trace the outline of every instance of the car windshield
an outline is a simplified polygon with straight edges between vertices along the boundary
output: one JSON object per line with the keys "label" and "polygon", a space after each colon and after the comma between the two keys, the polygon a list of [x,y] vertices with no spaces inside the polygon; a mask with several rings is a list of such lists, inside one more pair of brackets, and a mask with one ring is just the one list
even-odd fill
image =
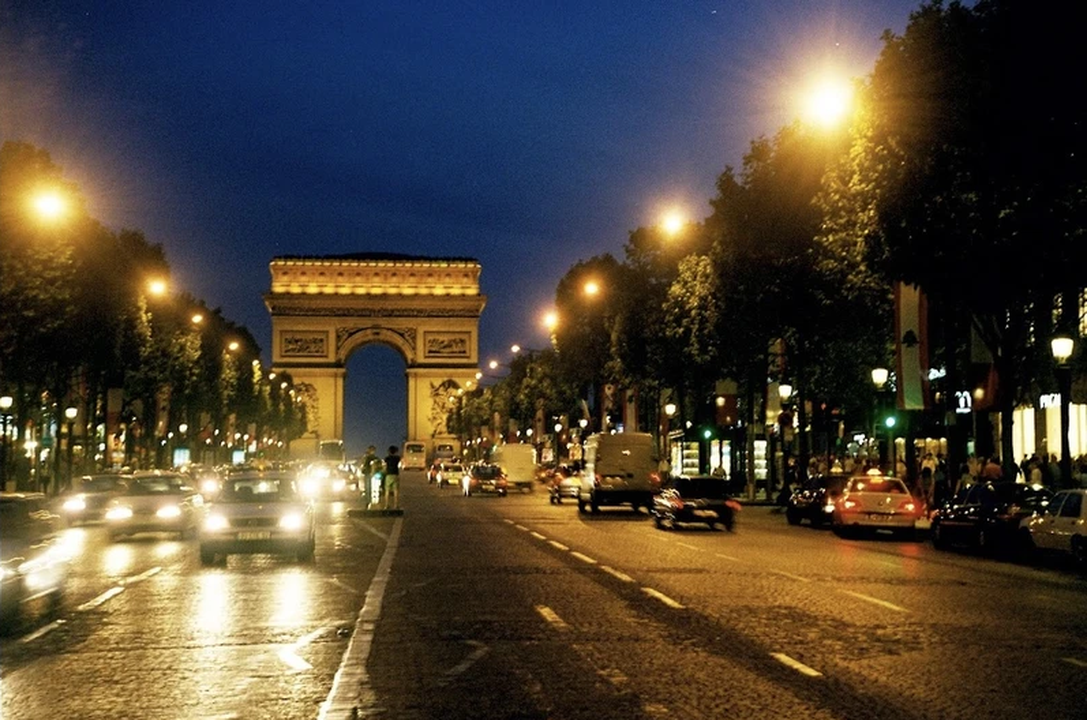
{"label": "car windshield", "polygon": [[88,477],[81,480],[79,486],[80,492],[104,492],[112,490],[116,488],[120,485],[120,478],[116,477]]}
{"label": "car windshield", "polygon": [[499,468],[496,466],[482,465],[484,466],[476,466],[473,470],[473,475],[482,479],[495,479],[499,477],[501,473]]}
{"label": "car windshield", "polygon": [[895,478],[873,477],[863,477],[850,480],[849,492],[865,492],[899,494],[908,494],[908,490],[902,481]]}
{"label": "car windshield", "polygon": [[681,497],[693,498],[721,499],[727,497],[727,483],[721,479],[711,478],[676,478],[673,487],[677,490]]}
{"label": "car windshield", "polygon": [[448,465],[444,466],[444,471],[452,473],[459,473],[463,472],[463,468],[461,465],[457,465]]}
{"label": "car windshield", "polygon": [[170,477],[155,477],[153,478],[141,478],[130,481],[128,485],[128,494],[136,495],[183,494],[187,489],[179,479]]}
{"label": "car windshield", "polygon": [[217,502],[222,503],[272,502],[287,501],[293,501],[298,499],[294,484],[288,477],[248,477],[232,479],[225,484]]}

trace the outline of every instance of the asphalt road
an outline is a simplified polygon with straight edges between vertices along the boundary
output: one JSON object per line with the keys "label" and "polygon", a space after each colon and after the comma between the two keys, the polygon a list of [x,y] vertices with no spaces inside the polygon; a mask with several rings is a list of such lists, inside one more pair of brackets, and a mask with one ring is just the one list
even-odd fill
{"label": "asphalt road", "polygon": [[202,568],[195,543],[151,536],[110,544],[101,527],[69,530],[76,552],[67,592],[58,609],[42,608],[0,637],[0,717],[13,718],[902,718],[1083,718],[1087,665],[1087,579],[1058,563],[1018,564],[892,539],[842,540],[825,530],[790,526],[768,507],[745,507],[734,533],[690,527],[677,531],[657,531],[646,515],[617,510],[581,516],[572,502],[553,507],[543,491],[507,497],[461,497],[457,490],[427,486],[421,473],[402,477],[403,517],[352,517],[344,504],[322,504],[315,564],[265,556],[232,556],[225,567]]}

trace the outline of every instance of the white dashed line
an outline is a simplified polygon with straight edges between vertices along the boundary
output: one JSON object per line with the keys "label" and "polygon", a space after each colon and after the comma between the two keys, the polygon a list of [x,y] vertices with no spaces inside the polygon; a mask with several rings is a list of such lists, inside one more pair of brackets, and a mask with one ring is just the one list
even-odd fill
{"label": "white dashed line", "polygon": [[605,565],[600,565],[600,569],[618,579],[624,582],[633,583],[634,579],[624,573]]}
{"label": "white dashed line", "polygon": [[739,558],[719,553],[715,553],[715,557],[735,562],[739,562]]}
{"label": "white dashed line", "polygon": [[534,531],[530,531],[530,535],[535,538],[539,540],[547,540],[546,536]]}
{"label": "white dashed line", "polygon": [[571,552],[571,556],[576,558],[586,563],[591,564],[597,564],[596,560],[577,551]]}
{"label": "white dashed line", "polygon": [[643,587],[642,591],[646,594],[658,600],[668,606],[675,609],[682,609],[685,607],[680,603],[666,595],[652,588],[647,587]]}
{"label": "white dashed line", "polygon": [[549,544],[558,549],[564,551],[568,551],[569,547],[559,542],[554,540],[549,540]]}
{"label": "white dashed line", "polygon": [[1087,668],[1087,662],[1074,658],[1069,657],[1060,658],[1065,662],[1071,664],[1075,666],[1083,668]]}
{"label": "white dashed line", "polygon": [[909,612],[907,609],[889,602],[870,596],[864,594],[846,590],[841,590],[840,592],[878,605],[885,608],[900,612]]}
{"label": "white dashed line", "polygon": [[701,551],[701,548],[686,543],[680,542],[675,543],[681,547],[688,549],[697,551]]}
{"label": "white dashed line", "polygon": [[24,644],[32,642],[64,624],[66,621],[62,619],[58,619],[42,627],[35,631],[28,634],[20,639],[20,643]]}
{"label": "white dashed line", "polygon": [[387,534],[375,528],[368,523],[360,520],[355,520],[357,525],[365,530],[387,542],[389,538]]}
{"label": "white dashed line", "polygon": [[559,617],[555,611],[548,607],[543,605],[536,605],[535,608],[538,613],[550,624],[557,629],[569,629],[569,625]]}
{"label": "white dashed line", "polygon": [[297,655],[297,652],[314,640],[327,630],[328,628],[322,627],[304,636],[289,646],[283,649],[278,653],[278,657],[294,671],[299,672],[312,669],[312,665],[302,658]]}
{"label": "white dashed line", "polygon": [[470,654],[456,666],[445,673],[443,677],[438,680],[437,685],[442,686],[448,685],[452,680],[466,671],[477,661],[489,652],[489,648],[481,642],[468,640],[467,644],[474,646],[475,650]]}
{"label": "white dashed line", "polygon": [[782,571],[771,569],[770,572],[784,577],[802,582],[811,582],[811,579],[805,577]]}
{"label": "white dashed line", "polygon": [[354,594],[358,592],[356,589],[348,585],[342,581],[338,578],[332,577],[334,578],[325,578],[328,582],[350,593]]}
{"label": "white dashed line", "polygon": [[504,518],[503,521],[504,522],[511,525],[515,524],[515,522],[513,520]]}
{"label": "white dashed line", "polygon": [[528,532],[529,530],[530,529],[520,524],[516,524],[514,525],[517,529]]}
{"label": "white dashed line", "polygon": [[771,653],[771,657],[785,665],[809,677],[822,677],[822,673],[782,653]]}
{"label": "white dashed line", "polygon": [[120,586],[115,586],[104,592],[95,598],[77,607],[76,611],[86,611],[97,607],[123,592],[125,588]]}
{"label": "white dashed line", "polygon": [[118,583],[123,586],[130,586],[143,581],[161,572],[162,568],[157,566],[156,566],[138,575],[127,578]]}

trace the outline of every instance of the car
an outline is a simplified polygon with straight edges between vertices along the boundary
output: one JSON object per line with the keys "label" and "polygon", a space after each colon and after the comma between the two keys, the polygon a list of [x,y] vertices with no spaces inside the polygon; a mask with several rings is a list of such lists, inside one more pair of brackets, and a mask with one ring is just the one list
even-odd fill
{"label": "car", "polygon": [[836,499],[842,491],[846,478],[842,473],[816,475],[808,478],[792,492],[787,502],[785,512],[787,522],[791,525],[798,525],[806,519],[813,526],[821,526],[832,521]]}
{"label": "car", "polygon": [[847,481],[844,491],[836,501],[832,519],[833,531],[840,536],[852,535],[864,531],[888,531],[915,536],[916,524],[921,515],[921,505],[910,493],[904,482],[896,477],[883,475],[872,469],[867,474],[852,477]]}
{"label": "car", "polygon": [[104,516],[111,541],[138,533],[175,533],[183,540],[196,530],[203,515],[205,502],[199,492],[189,484],[189,477],[179,473],[158,471],[135,472],[125,483],[125,487],[107,504]]}
{"label": "car", "polygon": [[576,464],[571,465],[561,465],[553,470],[550,474],[549,495],[549,503],[554,504],[561,504],[563,498],[578,499],[581,483],[581,468]]}
{"label": "car", "polygon": [[206,502],[213,501],[221,488],[222,480],[222,473],[212,467],[204,465],[192,464],[184,469],[184,473],[191,478],[191,482],[198,490]]}
{"label": "car", "polygon": [[303,562],[313,561],[315,549],[315,529],[313,500],[300,492],[294,474],[277,471],[233,474],[225,480],[222,491],[215,502],[210,504],[199,533],[201,564],[213,565],[221,555],[258,553],[291,555]]}
{"label": "car", "polygon": [[729,496],[727,480],[713,476],[673,476],[664,481],[660,493],[654,496],[650,513],[657,528],[675,529],[680,524],[692,523],[707,524],[711,530],[720,525],[732,532],[739,504]]}
{"label": "car", "polygon": [[501,496],[507,496],[509,484],[507,477],[500,466],[489,463],[477,463],[472,465],[462,477],[461,483],[463,496],[468,496],[478,493],[492,493]]}
{"label": "car", "polygon": [[125,482],[129,476],[114,473],[108,474],[85,475],[74,481],[72,491],[64,495],[61,501],[61,512],[66,522],[72,526],[103,520],[105,511],[109,501],[125,487]]}
{"label": "car", "polygon": [[440,489],[448,485],[453,485],[460,486],[461,480],[465,473],[465,469],[462,463],[458,461],[446,461],[441,463],[436,474],[436,482]]}
{"label": "car", "polygon": [[635,510],[643,506],[651,511],[653,507],[653,499],[661,487],[656,439],[650,433],[632,432],[612,433],[594,433],[586,439],[584,447],[584,466],[578,500],[579,512],[599,513],[601,507],[628,504]]}
{"label": "car", "polygon": [[7,621],[18,617],[24,609],[41,598],[55,607],[61,597],[68,573],[69,555],[60,536],[62,518],[50,510],[50,500],[42,493],[0,493],[0,617]]}
{"label": "car", "polygon": [[358,491],[358,478],[342,464],[331,461],[320,461],[309,464],[299,475],[299,492],[315,500],[342,500],[355,495]]}
{"label": "car", "polygon": [[955,498],[936,510],[931,519],[930,536],[935,548],[945,549],[952,545],[963,545],[987,552],[1005,552],[1014,549],[1019,538],[1018,531],[1023,519],[1044,512],[1054,493],[1040,485],[1006,481],[980,482],[962,490]]}
{"label": "car", "polygon": [[1041,513],[1023,520],[1021,526],[1026,534],[1022,537],[1031,548],[1044,551],[1065,554],[1071,557],[1081,570],[1087,570],[1087,489],[1080,488],[1057,491]]}

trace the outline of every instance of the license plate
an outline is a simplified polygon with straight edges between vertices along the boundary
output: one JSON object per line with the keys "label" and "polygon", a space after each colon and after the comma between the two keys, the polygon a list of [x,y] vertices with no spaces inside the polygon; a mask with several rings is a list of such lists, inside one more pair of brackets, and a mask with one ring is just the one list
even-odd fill
{"label": "license plate", "polygon": [[484,483],[482,486],[483,489],[493,490],[495,487],[493,483]]}
{"label": "license plate", "polygon": [[270,532],[264,531],[251,531],[247,532],[239,532],[237,536],[237,540],[264,540],[270,538]]}

